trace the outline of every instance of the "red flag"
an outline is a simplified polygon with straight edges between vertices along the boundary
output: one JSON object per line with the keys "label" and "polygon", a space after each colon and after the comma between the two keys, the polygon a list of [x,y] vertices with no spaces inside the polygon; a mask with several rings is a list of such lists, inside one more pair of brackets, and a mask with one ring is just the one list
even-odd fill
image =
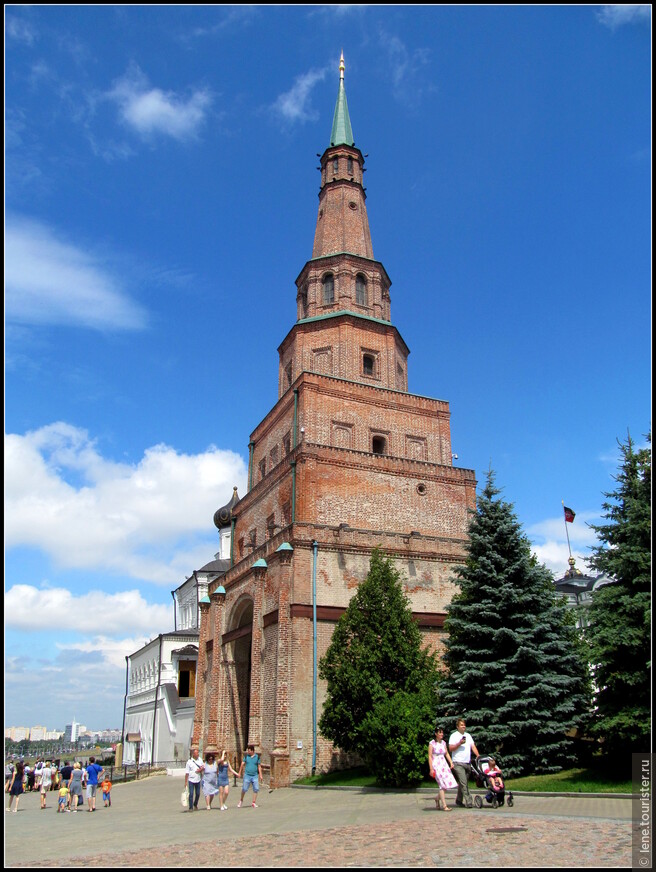
{"label": "red flag", "polygon": [[575,512],[570,508],[564,506],[564,510],[565,520],[567,522],[573,523],[575,516]]}

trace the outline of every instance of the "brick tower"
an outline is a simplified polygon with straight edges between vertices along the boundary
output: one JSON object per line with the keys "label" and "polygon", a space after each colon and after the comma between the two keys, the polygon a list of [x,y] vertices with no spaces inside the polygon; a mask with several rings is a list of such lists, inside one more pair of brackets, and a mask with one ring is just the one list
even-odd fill
{"label": "brick tower", "polygon": [[195,719],[193,742],[240,754],[249,739],[257,745],[277,787],[309,773],[314,764],[319,772],[346,762],[340,752],[315,733],[314,720],[320,714],[326,687],[314,684],[315,662],[325,652],[335,624],[368,571],[371,549],[379,545],[401,571],[414,613],[428,645],[439,648],[445,608],[456,589],[449,579],[454,565],[462,560],[468,520],[467,509],[475,507],[475,472],[452,466],[448,402],[408,393],[408,348],[390,319],[390,280],[381,262],[374,259],[363,184],[364,156],[354,143],[345,92],[343,56],[330,145],[322,155],[318,215],[312,255],[296,279],[297,320],[279,347],[278,401],[251,435],[249,446],[249,491],[241,500],[236,496],[214,516],[217,527],[231,535],[230,569],[212,584],[202,606]]}

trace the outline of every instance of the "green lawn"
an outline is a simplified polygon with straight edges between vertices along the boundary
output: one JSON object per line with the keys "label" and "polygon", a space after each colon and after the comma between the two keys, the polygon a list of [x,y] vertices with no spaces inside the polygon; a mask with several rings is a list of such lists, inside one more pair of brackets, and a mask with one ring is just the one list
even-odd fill
{"label": "green lawn", "polygon": [[[631,780],[614,780],[605,774],[594,769],[569,769],[553,775],[536,775],[506,780],[507,788],[513,791],[591,793],[631,793]],[[355,769],[300,779],[295,783],[303,785],[375,787],[376,783],[374,778],[363,766]],[[418,786],[435,788],[435,781],[427,778]]]}

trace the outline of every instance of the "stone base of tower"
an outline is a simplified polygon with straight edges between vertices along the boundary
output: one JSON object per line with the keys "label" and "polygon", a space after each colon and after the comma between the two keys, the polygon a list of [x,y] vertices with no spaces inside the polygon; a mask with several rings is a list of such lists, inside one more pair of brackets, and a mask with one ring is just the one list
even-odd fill
{"label": "stone base of tower", "polygon": [[276,788],[289,786],[290,782],[290,759],[288,751],[274,750],[270,753],[270,788]]}

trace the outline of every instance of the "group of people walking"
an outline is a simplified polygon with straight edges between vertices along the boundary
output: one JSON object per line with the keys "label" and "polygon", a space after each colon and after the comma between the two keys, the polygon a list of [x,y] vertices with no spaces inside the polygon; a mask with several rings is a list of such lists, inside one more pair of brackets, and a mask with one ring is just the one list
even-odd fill
{"label": "group of people walking", "polygon": [[430,776],[436,780],[439,790],[435,800],[437,808],[447,812],[451,810],[446,801],[445,790],[457,788],[455,805],[470,808],[474,805],[468,785],[471,769],[471,758],[472,752],[477,759],[480,755],[472,737],[466,730],[466,720],[460,717],[456,722],[456,730],[450,735],[447,748],[443,728],[437,727],[435,731],[435,738],[429,743],[428,754]]}
{"label": "group of people walking", "polygon": [[91,756],[85,768],[79,761],[71,764],[66,760],[60,768],[52,761],[37,761],[33,769],[34,778],[30,779],[30,768],[20,761],[5,768],[5,792],[9,794],[6,811],[17,813],[20,797],[24,792],[34,789],[39,789],[42,810],[46,808],[47,794],[53,790],[58,791],[57,812],[78,812],[78,805],[83,805],[83,794],[85,790],[89,812],[95,812],[97,790],[101,785],[105,807],[111,806],[111,782],[107,776],[101,780],[105,770],[102,766],[95,762],[95,757]]}
{"label": "group of people walking", "polygon": [[247,792],[252,785],[254,796],[251,807],[257,808],[256,800],[259,789],[259,782],[262,777],[260,756],[255,753],[254,745],[249,744],[238,772],[230,764],[226,749],[217,757],[213,752],[207,752],[203,761],[199,759],[199,749],[193,748],[185,769],[185,787],[188,791],[188,812],[198,810],[201,788],[205,799],[205,809],[211,811],[213,798],[219,794],[219,806],[221,811],[226,811],[229,792],[229,775],[243,779],[241,795],[236,807],[241,808]]}

